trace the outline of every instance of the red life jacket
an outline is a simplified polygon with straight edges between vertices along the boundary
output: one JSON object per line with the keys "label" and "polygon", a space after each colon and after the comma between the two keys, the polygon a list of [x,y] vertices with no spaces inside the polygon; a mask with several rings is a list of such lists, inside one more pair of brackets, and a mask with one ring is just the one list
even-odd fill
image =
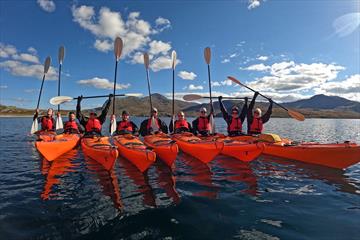
{"label": "red life jacket", "polygon": [[64,130],[69,130],[73,129],[78,130],[78,126],[76,122],[77,121],[68,121],[65,123]]}
{"label": "red life jacket", "polygon": [[251,133],[258,134],[262,132],[263,130],[263,123],[261,118],[256,118],[254,117],[252,122],[250,126],[250,130],[249,132]]}
{"label": "red life jacket", "polygon": [[184,119],[183,120],[179,121],[181,120],[176,120],[175,123],[175,130],[178,129],[183,128],[187,128],[185,129],[189,130],[189,126],[188,122]]}
{"label": "red life jacket", "polygon": [[123,131],[125,130],[131,132],[133,131],[133,127],[130,121],[121,121],[118,126],[117,129],[119,131]]}
{"label": "red life jacket", "polygon": [[44,130],[53,130],[54,123],[54,119],[53,118],[45,117],[45,116],[41,118],[41,129]]}
{"label": "red life jacket", "polygon": [[198,120],[198,130],[201,131],[210,131],[211,129],[211,127],[209,121],[207,117],[199,117]]}
{"label": "red life jacket", "polygon": [[[150,130],[152,121],[151,122],[152,118],[149,118],[148,121],[147,126],[147,130]],[[155,122],[159,130],[162,128],[160,128],[159,119],[156,118],[155,120],[157,120]]]}
{"label": "red life jacket", "polygon": [[242,131],[242,125],[241,120],[240,118],[236,118],[232,117],[232,119],[228,129],[229,129],[229,132],[236,131]]}
{"label": "red life jacket", "polygon": [[102,125],[101,124],[99,120],[95,118],[96,119],[89,119],[87,123],[85,128],[86,130],[86,132],[96,131],[97,132],[101,132]]}

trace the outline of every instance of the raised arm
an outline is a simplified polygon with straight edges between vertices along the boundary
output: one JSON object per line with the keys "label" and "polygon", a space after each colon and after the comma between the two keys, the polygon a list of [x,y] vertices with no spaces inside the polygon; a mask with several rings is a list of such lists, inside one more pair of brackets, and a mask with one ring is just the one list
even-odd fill
{"label": "raised arm", "polygon": [[141,123],[139,132],[141,136],[146,136],[147,134],[147,125],[148,119],[145,120]]}
{"label": "raised arm", "polygon": [[106,102],[105,106],[100,115],[98,118],[98,119],[102,125],[105,122],[107,114],[109,110],[111,102],[111,98],[114,96],[111,94],[110,93],[109,98],[110,99],[106,100]]}
{"label": "raised arm", "polygon": [[78,99],[76,109],[76,116],[81,125],[83,125],[84,128],[86,125],[86,119],[81,112],[81,102],[83,97],[82,96],[82,95],[78,97]]}
{"label": "raised arm", "polygon": [[219,96],[218,99],[220,107],[220,109],[222,113],[223,117],[225,121],[228,121],[229,116],[227,111],[222,101],[222,96]]}
{"label": "raised arm", "polygon": [[249,98],[245,97],[245,101],[240,115],[240,119],[242,123],[243,123],[247,114],[248,110],[247,105],[248,99]]}
{"label": "raised arm", "polygon": [[172,133],[174,132],[174,128],[172,118],[171,118],[169,126],[169,130],[171,134]]}
{"label": "raised arm", "polygon": [[270,117],[272,113],[273,102],[270,98],[269,100],[270,104],[268,108],[266,113],[260,118],[262,118],[262,122],[265,123],[268,121],[269,121]]}
{"label": "raised arm", "polygon": [[256,97],[260,94],[257,92],[256,91],[252,99],[252,100],[249,105],[248,107],[247,116],[248,125],[251,124],[251,123],[253,119],[253,110],[255,103]]}

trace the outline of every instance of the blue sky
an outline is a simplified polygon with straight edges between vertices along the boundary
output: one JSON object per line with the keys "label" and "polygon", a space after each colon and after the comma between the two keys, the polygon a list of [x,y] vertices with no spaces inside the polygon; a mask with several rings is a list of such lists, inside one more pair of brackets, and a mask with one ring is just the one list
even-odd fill
{"label": "blue sky", "polygon": [[[176,68],[176,97],[180,98],[187,93],[197,93],[206,95],[208,91],[207,70],[203,55],[204,48],[210,45],[212,52],[211,69],[214,95],[244,96],[252,94],[245,89],[233,85],[225,78],[229,75],[237,77],[241,81],[279,101],[291,101],[309,97],[321,93],[341,96],[353,100],[360,101],[360,1],[277,1],[273,0],[261,1],[120,1],[61,1],[35,0],[33,1],[1,1],[0,32],[0,81],[1,104],[30,108],[35,107],[42,76],[42,65],[47,55],[52,57],[52,66],[45,82],[41,104],[42,108],[49,107],[48,100],[57,94],[57,76],[58,66],[57,55],[59,46],[64,45],[66,50],[62,76],[62,95],[70,96],[107,94],[112,91],[114,68],[113,39],[118,35],[123,39],[125,48],[119,64],[117,93],[136,93],[147,94],[146,76],[142,60],[142,52],[150,52],[152,70],[150,74],[153,92],[159,92],[169,97],[172,87],[170,55],[172,50],[176,50],[179,61]],[[101,99],[83,102],[88,107],[95,107],[103,102]],[[75,102],[62,107],[73,109]]]}

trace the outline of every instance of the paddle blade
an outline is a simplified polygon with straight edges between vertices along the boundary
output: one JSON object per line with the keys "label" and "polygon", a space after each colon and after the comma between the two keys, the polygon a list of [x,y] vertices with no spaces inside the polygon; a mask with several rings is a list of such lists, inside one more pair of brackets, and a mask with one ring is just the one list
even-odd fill
{"label": "paddle blade", "polygon": [[209,65],[211,60],[211,51],[209,47],[206,47],[204,50],[204,57],[207,64]]}
{"label": "paddle blade", "polygon": [[177,57],[176,51],[172,51],[172,57],[171,55],[172,61],[172,69],[175,69]]}
{"label": "paddle blade", "polygon": [[210,134],[214,134],[215,132],[215,124],[213,114],[211,114],[210,117]]}
{"label": "paddle blade", "polygon": [[144,56],[144,64],[146,69],[150,68],[149,67],[149,57],[148,53],[144,53],[143,58]]}
{"label": "paddle blade", "polygon": [[242,84],[240,81],[233,77],[231,76],[226,77],[235,83],[239,85],[243,85]]}
{"label": "paddle blade", "polygon": [[110,134],[112,135],[116,130],[117,129],[116,120],[115,118],[111,120]]}
{"label": "paddle blade", "polygon": [[64,127],[63,126],[63,122],[61,116],[59,116],[58,118],[57,116],[56,123],[56,130],[63,129]]}
{"label": "paddle blade", "polygon": [[67,102],[72,101],[74,98],[67,96],[57,96],[52,98],[51,98],[49,102],[51,102],[49,103],[53,105],[57,105]]}
{"label": "paddle blade", "polygon": [[32,124],[31,130],[31,134],[33,134],[38,131],[38,123],[37,119],[35,119]]}
{"label": "paddle blade", "polygon": [[295,119],[299,121],[304,121],[305,119],[304,115],[300,113],[289,109],[288,111],[287,111],[290,116]]}
{"label": "paddle blade", "polygon": [[184,95],[183,98],[185,101],[192,101],[202,99],[202,96],[201,95],[193,94],[187,94],[189,95]]}
{"label": "paddle blade", "polygon": [[120,61],[118,60],[120,59],[123,47],[123,42],[121,38],[119,37],[118,36],[115,40],[114,45],[114,52],[116,60],[116,61]]}
{"label": "paddle blade", "polygon": [[65,51],[64,45],[63,47],[62,45],[59,49],[58,58],[59,64],[62,64],[64,59]]}
{"label": "paddle blade", "polygon": [[51,58],[48,56],[45,61],[44,66],[44,73],[45,75],[48,71],[51,63]]}

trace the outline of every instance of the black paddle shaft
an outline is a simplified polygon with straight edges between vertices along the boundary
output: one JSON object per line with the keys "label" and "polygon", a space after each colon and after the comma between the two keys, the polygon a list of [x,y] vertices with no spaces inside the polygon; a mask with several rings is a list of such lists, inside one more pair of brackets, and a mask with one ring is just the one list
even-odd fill
{"label": "black paddle shaft", "polygon": [[[60,89],[61,83],[60,85],[61,77],[61,69],[62,65],[60,62],[59,66],[59,70],[58,83],[58,96],[60,96]],[[58,112],[60,112],[60,103],[58,106]]]}
{"label": "black paddle shaft", "polygon": [[118,61],[116,59],[115,68],[115,72],[114,81],[113,96],[114,94],[113,101],[113,109],[112,114],[115,114],[115,98],[116,88],[117,72]]}
{"label": "black paddle shaft", "polygon": [[38,98],[37,105],[36,109],[40,108],[39,107],[40,100],[42,93],[43,86],[45,78],[45,74],[44,73],[43,77],[40,90]]}
{"label": "black paddle shaft", "polygon": [[149,95],[150,107],[150,114],[151,112],[153,107],[152,103],[151,88],[150,80],[149,75],[149,70],[150,69],[146,68],[146,74],[147,78],[148,90]]}
{"label": "black paddle shaft", "polygon": [[[81,97],[84,99],[96,98],[109,97],[109,95],[97,95],[99,96],[95,96]],[[118,95],[114,95],[114,97],[117,96],[127,96],[124,94],[116,94]],[[75,100],[79,99],[78,98],[77,96],[76,98],[72,98]]]}

